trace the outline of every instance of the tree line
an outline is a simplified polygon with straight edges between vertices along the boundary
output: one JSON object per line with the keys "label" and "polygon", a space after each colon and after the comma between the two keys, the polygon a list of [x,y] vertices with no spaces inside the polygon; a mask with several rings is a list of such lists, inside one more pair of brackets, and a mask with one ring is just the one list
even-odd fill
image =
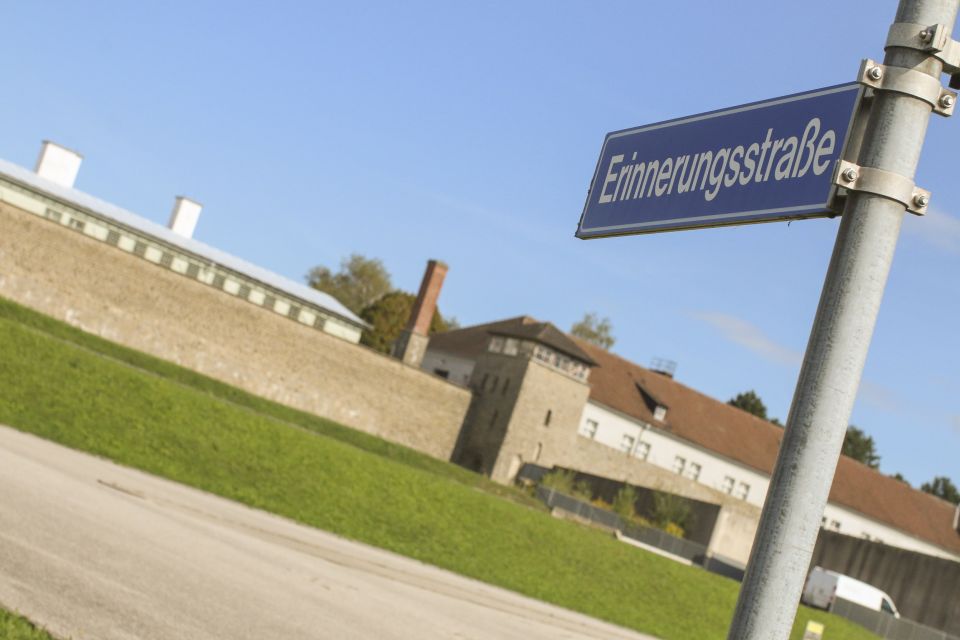
{"label": "tree line", "polygon": [[[873,469],[879,470],[880,458],[874,439],[855,425],[849,425],[846,432],[842,449],[842,454],[860,462]],[[753,389],[738,394],[727,403],[779,426],[784,426],[775,418],[768,418],[767,408],[757,393]],[[921,483],[920,490],[936,496],[954,504],[960,504],[960,491],[948,476],[936,476],[929,482]],[[909,481],[898,471],[890,476],[909,485]]]}

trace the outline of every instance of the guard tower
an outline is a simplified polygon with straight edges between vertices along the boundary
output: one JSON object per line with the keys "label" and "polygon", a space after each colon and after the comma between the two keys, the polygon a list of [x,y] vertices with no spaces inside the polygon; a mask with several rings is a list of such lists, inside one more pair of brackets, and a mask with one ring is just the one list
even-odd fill
{"label": "guard tower", "polygon": [[594,361],[576,343],[553,325],[523,317],[508,325],[491,329],[484,351],[476,360],[470,382],[474,395],[453,458],[455,462],[488,475],[497,482],[510,483],[525,461],[550,466],[554,460],[565,458],[576,445],[576,430],[589,395],[588,376]]}

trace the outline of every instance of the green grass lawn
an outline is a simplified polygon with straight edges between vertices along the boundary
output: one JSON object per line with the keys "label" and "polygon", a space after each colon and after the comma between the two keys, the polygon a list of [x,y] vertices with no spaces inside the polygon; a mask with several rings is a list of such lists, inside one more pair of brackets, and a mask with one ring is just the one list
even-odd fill
{"label": "green grass lawn", "polygon": [[27,620],[17,615],[0,608],[0,640],[53,640],[53,637],[43,630],[39,629]]}
{"label": "green grass lawn", "polygon": [[[610,535],[553,518],[515,489],[500,487],[468,471],[335,424],[250,395],[181,368],[98,339],[4,301],[0,304],[0,422],[14,427],[351,538],[381,547],[475,578],[666,639],[724,639],[738,591],[737,583],[616,542]],[[802,609],[791,639],[800,640],[805,623],[811,617],[827,624],[826,640],[868,639],[876,637],[861,628],[824,613]]]}

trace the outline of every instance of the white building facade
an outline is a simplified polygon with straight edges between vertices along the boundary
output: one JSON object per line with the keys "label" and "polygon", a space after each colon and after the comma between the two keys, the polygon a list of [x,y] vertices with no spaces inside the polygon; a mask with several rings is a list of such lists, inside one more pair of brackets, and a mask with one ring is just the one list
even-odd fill
{"label": "white building facade", "polygon": [[[764,504],[770,479],[767,474],[708,450],[656,427],[616,411],[590,400],[584,408],[577,435],[618,450],[759,507]],[[934,556],[960,561],[960,556],[891,526],[839,505],[828,503],[824,512],[822,526],[830,530]]]}

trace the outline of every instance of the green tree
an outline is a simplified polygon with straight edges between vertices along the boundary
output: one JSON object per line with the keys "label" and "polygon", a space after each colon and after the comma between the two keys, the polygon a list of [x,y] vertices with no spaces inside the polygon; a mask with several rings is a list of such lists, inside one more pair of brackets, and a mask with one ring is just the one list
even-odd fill
{"label": "green tree", "polygon": [[[684,531],[694,523],[694,517],[691,511],[689,502],[681,496],[663,491],[656,491],[654,495],[652,518],[656,526],[665,530],[669,533],[678,531],[680,536],[684,535]],[[675,531],[669,530],[672,524]]]}
{"label": "green tree", "polygon": [[600,318],[593,312],[585,314],[582,320],[573,324],[570,333],[575,336],[592,343],[605,349],[609,349],[615,344],[615,339],[612,333],[612,325],[609,318]]}
{"label": "green tree", "polygon": [[738,408],[754,415],[764,420],[768,420],[767,412],[767,408],[757,393],[752,389],[738,394],[734,398],[730,399],[727,404]]}
{"label": "green tree", "polygon": [[335,273],[325,266],[314,267],[306,274],[307,285],[331,295],[352,311],[357,314],[392,290],[391,277],[380,260],[367,258],[359,254],[353,254],[341,261],[339,271]]}
{"label": "green tree", "polygon": [[[360,317],[373,327],[364,331],[361,338],[361,343],[383,353],[389,353],[393,344],[407,324],[416,299],[415,295],[402,291],[396,290],[382,296],[359,313]],[[455,318],[444,318],[437,308],[431,321],[429,334],[448,331],[459,327]]]}
{"label": "green tree", "polygon": [[876,450],[875,444],[872,438],[854,425],[850,425],[846,432],[842,449],[843,454],[860,462],[874,469],[879,467],[880,457]]}
{"label": "green tree", "polygon": [[635,507],[638,495],[635,489],[630,485],[625,485],[615,496],[612,506],[612,510],[626,522],[633,521],[636,517]]}
{"label": "green tree", "polygon": [[891,477],[904,483],[908,485],[909,487],[910,483],[909,482],[901,473],[897,472],[898,473],[894,473]]}
{"label": "green tree", "polygon": [[948,477],[944,476],[937,476],[929,483],[922,483],[920,490],[934,495],[954,504],[960,504],[960,491]]}
{"label": "green tree", "polygon": [[574,491],[575,477],[575,472],[569,470],[559,469],[554,469],[543,476],[540,482],[541,486],[546,487],[567,495],[573,495]]}

